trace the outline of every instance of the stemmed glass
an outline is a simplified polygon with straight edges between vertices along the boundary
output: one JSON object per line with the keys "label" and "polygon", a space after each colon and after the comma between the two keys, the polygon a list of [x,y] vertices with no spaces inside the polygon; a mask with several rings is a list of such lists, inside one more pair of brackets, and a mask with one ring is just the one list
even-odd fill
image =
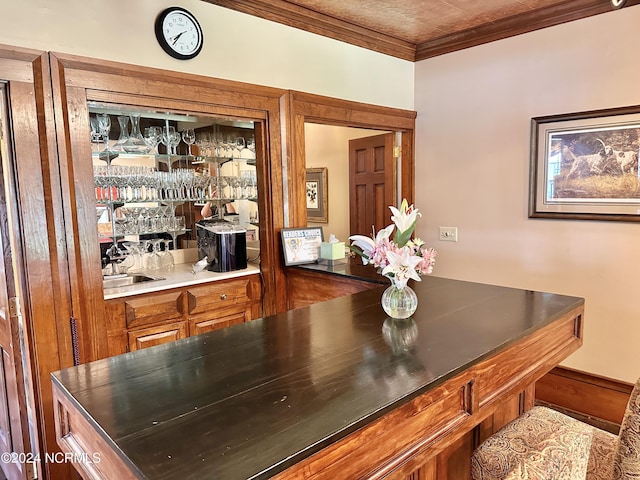
{"label": "stemmed glass", "polygon": [[247,143],[247,148],[249,151],[247,158],[254,159],[256,159],[256,151],[255,138],[251,137]]}
{"label": "stemmed glass", "polygon": [[147,269],[151,270],[155,270],[160,268],[160,256],[158,252],[159,250],[159,244],[160,240],[157,239],[153,240],[145,240],[145,251],[149,252],[147,256]]}
{"label": "stemmed glass", "polygon": [[109,135],[111,127],[111,123],[110,116],[106,114],[97,114],[98,122],[98,126],[99,132],[103,139],[105,146],[104,151],[107,152],[109,151]]}
{"label": "stemmed glass", "polygon": [[177,132],[173,126],[168,126],[162,130],[162,133],[160,138],[160,142],[165,146],[167,151],[167,155],[172,155],[171,146],[171,138],[175,136]]}
{"label": "stemmed glass", "polygon": [[158,241],[162,246],[159,256],[159,267],[163,269],[173,269],[174,265],[174,261],[173,256],[169,250],[169,240],[163,240]]}
{"label": "stemmed glass", "polygon": [[242,198],[241,183],[240,178],[236,176],[230,176],[228,180],[229,180],[229,183],[232,188],[231,193],[231,197],[229,198],[238,199]]}
{"label": "stemmed glass", "polygon": [[173,156],[177,154],[177,147],[179,144],[181,140],[181,136],[179,132],[173,131],[169,136],[169,142],[172,152]]}
{"label": "stemmed glass", "polygon": [[251,180],[251,176],[252,172],[249,170],[241,170],[239,179],[240,189],[240,197],[238,198],[245,199],[250,198],[250,188],[249,190]]}
{"label": "stemmed glass", "polygon": [[108,201],[108,191],[105,189],[109,186],[108,177],[108,172],[107,167],[103,166],[93,166],[94,174],[94,181],[95,187],[96,201],[100,202],[106,200]]}
{"label": "stemmed glass", "polygon": [[143,266],[142,257],[143,251],[143,247],[139,243],[133,242],[127,242],[124,244],[126,248],[130,253],[128,257],[132,259],[132,264],[129,268],[130,271],[134,271],[141,270]]}
{"label": "stemmed glass", "polygon": [[146,144],[149,148],[151,153],[158,153],[157,148],[161,140],[162,136],[162,129],[157,126],[146,127],[144,133],[144,139]]}
{"label": "stemmed glass", "polygon": [[232,196],[229,194],[228,196],[227,186],[230,186],[229,177],[225,176],[217,176],[216,187],[217,197],[220,199],[228,199]]}
{"label": "stemmed glass", "polygon": [[191,149],[191,145],[195,142],[195,138],[196,138],[194,129],[190,128],[186,129],[182,132],[182,140],[187,144],[188,148],[188,155],[191,156],[192,154]]}
{"label": "stemmed glass", "polygon": [[233,158],[242,158],[242,150],[245,149],[246,145],[245,140],[243,137],[237,137],[235,140],[235,147],[233,150],[232,154]]}
{"label": "stemmed glass", "polygon": [[99,151],[100,149],[101,136],[97,117],[90,116],[90,120],[91,134],[92,150],[94,149],[93,144],[95,144],[96,151]]}

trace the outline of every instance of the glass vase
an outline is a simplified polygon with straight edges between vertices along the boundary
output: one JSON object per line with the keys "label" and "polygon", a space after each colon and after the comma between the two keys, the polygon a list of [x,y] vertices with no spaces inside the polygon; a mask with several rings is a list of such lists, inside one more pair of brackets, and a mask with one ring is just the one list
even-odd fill
{"label": "glass vase", "polygon": [[409,351],[415,346],[418,336],[418,328],[413,318],[398,319],[388,318],[383,322],[382,331],[383,338],[394,354],[398,355]]}
{"label": "glass vase", "polygon": [[125,152],[130,153],[148,153],[150,149],[146,143],[141,133],[140,128],[140,115],[134,114],[130,116],[132,126],[131,131],[127,140],[123,146]]}
{"label": "glass vase", "polygon": [[389,317],[398,319],[402,319],[410,317],[417,310],[418,300],[416,293],[408,286],[401,288],[392,285],[383,292],[381,299],[381,305]]}
{"label": "glass vase", "polygon": [[111,150],[112,152],[121,153],[125,152],[123,147],[129,138],[128,126],[129,122],[129,116],[118,116],[117,118],[119,125],[119,137],[116,142],[113,146]]}

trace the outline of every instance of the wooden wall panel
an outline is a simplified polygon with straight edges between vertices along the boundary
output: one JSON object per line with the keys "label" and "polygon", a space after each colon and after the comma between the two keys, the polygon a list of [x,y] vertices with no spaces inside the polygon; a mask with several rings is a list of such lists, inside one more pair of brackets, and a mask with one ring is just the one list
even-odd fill
{"label": "wooden wall panel", "polygon": [[584,417],[590,417],[594,419],[617,425],[621,423],[633,386],[632,384],[563,367],[557,367],[536,383],[536,400],[561,409],[565,409]]}

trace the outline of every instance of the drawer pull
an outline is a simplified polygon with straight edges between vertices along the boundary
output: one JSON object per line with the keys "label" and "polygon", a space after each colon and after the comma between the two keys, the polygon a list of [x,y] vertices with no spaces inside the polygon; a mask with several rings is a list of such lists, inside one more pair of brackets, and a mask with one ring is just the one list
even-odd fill
{"label": "drawer pull", "polygon": [[226,300],[227,296],[227,295],[228,294],[224,293],[220,295],[220,299],[222,300]]}

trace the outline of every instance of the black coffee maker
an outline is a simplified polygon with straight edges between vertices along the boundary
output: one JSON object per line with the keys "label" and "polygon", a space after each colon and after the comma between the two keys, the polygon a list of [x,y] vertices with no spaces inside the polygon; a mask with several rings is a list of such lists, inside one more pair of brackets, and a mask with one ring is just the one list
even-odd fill
{"label": "black coffee maker", "polygon": [[198,261],[207,257],[208,266],[207,270],[217,272],[225,272],[247,268],[246,229],[222,219],[204,219],[196,223],[198,248]]}

